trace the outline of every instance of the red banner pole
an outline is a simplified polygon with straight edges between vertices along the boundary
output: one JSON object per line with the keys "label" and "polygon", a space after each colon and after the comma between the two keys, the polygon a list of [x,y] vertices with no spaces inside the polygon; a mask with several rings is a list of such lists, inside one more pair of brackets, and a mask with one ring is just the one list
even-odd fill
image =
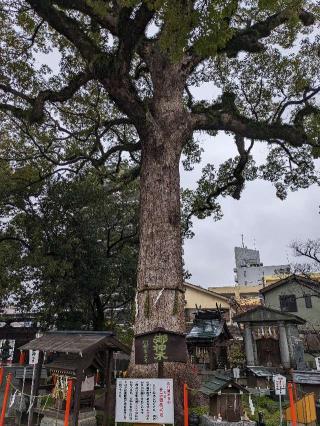
{"label": "red banner pole", "polygon": [[0,426],[4,426],[5,422],[5,417],[6,409],[8,401],[9,394],[10,390],[10,386],[12,378],[12,373],[9,373],[7,376],[5,391],[3,400],[2,409],[0,420]]}
{"label": "red banner pole", "polygon": [[188,426],[189,424],[188,418],[189,414],[188,399],[188,388],[187,384],[184,384],[183,389],[184,407],[184,426]]}
{"label": "red banner pole", "polygon": [[[73,379],[68,379],[68,387],[67,394],[66,405],[64,421],[64,426],[68,426],[69,422],[70,409],[71,405],[72,391],[73,383]],[[0,426],[2,426],[1,423]]]}
{"label": "red banner pole", "polygon": [[288,383],[288,391],[290,404],[291,422],[292,426],[297,426],[297,419],[295,407],[293,391],[293,387],[292,383]]}
{"label": "red banner pole", "polygon": [[24,351],[22,351],[20,352],[19,361],[19,365],[24,365],[26,356],[24,355],[26,355]]}

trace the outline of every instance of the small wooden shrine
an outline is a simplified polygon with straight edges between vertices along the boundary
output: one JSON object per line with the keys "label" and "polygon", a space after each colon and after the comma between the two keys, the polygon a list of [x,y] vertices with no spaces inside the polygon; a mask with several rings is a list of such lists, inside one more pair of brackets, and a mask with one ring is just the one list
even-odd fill
{"label": "small wooden shrine", "polygon": [[190,358],[192,363],[204,369],[214,370],[220,368],[224,369],[228,367],[228,347],[232,338],[227,326],[226,321],[223,317],[222,312],[218,309],[204,309],[196,312],[191,330],[186,337],[187,345]]}
{"label": "small wooden shrine", "polygon": [[269,367],[259,366],[248,366],[246,369],[248,387],[253,388],[269,389],[273,387],[273,382],[272,378],[277,372],[276,370]]}
{"label": "small wooden shrine", "polygon": [[210,376],[210,380],[203,383],[199,391],[208,397],[209,397],[209,416],[220,421],[235,422],[239,422],[243,414],[242,403],[242,395],[249,392],[247,389],[237,383],[232,378],[216,373]]}
{"label": "small wooden shrine", "polygon": [[9,365],[18,363],[20,355],[19,347],[24,344],[35,338],[38,331],[36,324],[36,317],[31,314],[2,314],[0,317],[0,361],[1,365]]}
{"label": "small wooden shrine", "polygon": [[[130,349],[117,340],[113,332],[69,331],[56,331],[46,333],[41,337],[30,342],[19,348],[23,351],[28,350],[39,351],[39,356],[35,371],[32,396],[34,397],[38,395],[41,368],[43,364],[49,371],[52,377],[53,385],[52,395],[56,401],[56,406],[42,412],[46,418],[46,424],[50,424],[50,418],[55,425],[58,418],[63,421],[66,397],[68,390],[68,386],[72,378],[72,396],[70,418],[69,425],[80,425],[81,413],[93,412],[95,396],[95,387],[97,370],[102,373],[103,377],[105,395],[104,414],[104,424],[107,424],[107,419],[110,414],[110,395],[113,351],[122,351],[130,354]],[[33,406],[29,412],[29,419],[32,423]]]}
{"label": "small wooden shrine", "polygon": [[239,324],[243,331],[247,366],[263,366],[267,367],[289,369],[291,368],[304,369],[304,350],[303,341],[300,336],[298,326],[305,324],[305,320],[297,316],[290,313],[277,310],[264,306],[258,306],[258,307],[237,315],[233,319]]}

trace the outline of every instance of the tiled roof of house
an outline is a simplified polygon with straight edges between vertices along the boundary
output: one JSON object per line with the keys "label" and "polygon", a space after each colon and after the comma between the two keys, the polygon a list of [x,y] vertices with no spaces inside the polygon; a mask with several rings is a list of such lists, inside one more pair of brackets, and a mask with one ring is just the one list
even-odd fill
{"label": "tiled roof of house", "polygon": [[277,281],[265,287],[260,290],[260,293],[264,294],[272,290],[277,287],[293,282],[295,282],[301,285],[305,286],[309,288],[311,287],[313,290],[318,289],[320,296],[320,284],[318,281],[314,281],[312,280],[299,275],[297,275],[293,274],[283,279]]}
{"label": "tiled roof of house", "polygon": [[213,296],[213,295],[227,302],[228,300],[228,298],[216,292],[212,291],[200,286],[201,285],[197,285],[186,282],[184,282],[184,286],[193,289],[200,291],[207,294],[211,296]]}

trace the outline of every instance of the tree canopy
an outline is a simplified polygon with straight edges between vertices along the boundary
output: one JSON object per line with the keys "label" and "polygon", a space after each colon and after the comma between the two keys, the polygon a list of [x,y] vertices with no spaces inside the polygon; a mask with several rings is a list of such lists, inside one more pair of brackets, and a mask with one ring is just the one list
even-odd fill
{"label": "tree canopy", "polygon": [[[182,260],[179,164],[183,152],[185,167],[189,168],[202,157],[199,142],[203,133],[211,135],[213,145],[220,132],[232,134],[237,154],[216,168],[211,164],[205,167],[197,190],[183,192],[184,214],[186,229],[191,227],[192,216],[205,217],[213,213],[221,215],[217,197],[229,195],[239,200],[246,182],[259,177],[274,183],[279,198],[285,198],[287,191],[306,187],[320,180],[313,159],[319,156],[319,35],[317,31],[319,20],[319,6],[316,0],[17,0],[7,2],[0,0],[0,97],[1,135],[0,158],[15,169],[21,166],[37,168],[38,181],[60,173],[78,173],[90,167],[119,190],[138,177],[140,190],[139,239],[140,243],[137,280],[135,334],[143,333],[164,326],[171,332],[185,333],[183,275]],[[262,142],[267,143],[268,155],[263,165],[254,164],[253,147]],[[187,367],[165,363],[167,377],[185,376]],[[195,97],[195,88],[206,83],[213,93],[206,100]],[[151,367],[134,366],[141,376],[150,375]]]}
{"label": "tree canopy", "polygon": [[[156,109],[164,95],[159,78],[166,67],[178,76],[176,83],[184,99],[185,119],[195,136],[187,136],[184,144],[185,164],[187,168],[201,157],[198,132],[206,132],[216,138],[219,131],[234,133],[238,155],[222,164],[217,170],[211,165],[206,165],[197,191],[185,191],[184,198],[186,207],[185,214],[189,220],[193,214],[202,217],[214,212],[219,215],[219,207],[214,200],[220,195],[230,195],[238,199],[246,181],[258,177],[272,181],[279,197],[284,198],[288,189],[295,190],[319,181],[319,175],[315,172],[312,158],[319,156],[319,111],[316,98],[319,91],[319,36],[314,29],[319,16],[317,2],[297,0],[249,1],[124,1],[85,0],[77,1],[19,0],[2,3],[0,10],[2,23],[1,35],[0,108],[1,113],[2,157],[15,162],[33,161],[41,157],[49,162],[51,173],[56,173],[60,167],[77,171],[88,163],[104,172],[104,165],[111,162],[114,167],[129,157],[134,167],[125,179],[135,178],[139,172],[141,143],[145,135],[144,125],[152,122]],[[252,146],[258,141],[267,141],[270,148],[265,164],[257,168],[251,156]],[[192,88],[211,81],[215,87],[212,101],[199,101],[192,96]],[[50,172],[43,169],[43,176]]]}
{"label": "tree canopy", "polygon": [[[2,302],[16,306],[21,311],[36,312],[44,326],[56,326],[60,328],[89,328],[99,330],[106,328],[105,312],[109,321],[130,321],[130,307],[134,298],[138,246],[137,203],[137,188],[133,185],[120,192],[110,192],[110,188],[103,185],[94,173],[80,174],[72,179],[65,177],[53,177],[30,187],[27,186],[30,170],[23,169],[17,170],[7,170],[6,176],[2,175],[0,190],[0,262],[2,266],[0,282],[3,295]],[[124,310],[128,318],[119,316]]]}

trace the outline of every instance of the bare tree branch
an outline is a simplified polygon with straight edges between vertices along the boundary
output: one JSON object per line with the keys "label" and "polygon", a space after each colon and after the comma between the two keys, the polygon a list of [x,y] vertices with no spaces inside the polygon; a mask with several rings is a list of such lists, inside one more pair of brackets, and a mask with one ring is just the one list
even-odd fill
{"label": "bare tree branch", "polygon": [[315,262],[320,264],[320,239],[310,240],[310,239],[305,242],[296,241],[291,244],[291,247],[294,251],[295,255],[300,257],[300,256],[308,258],[314,261]]}

